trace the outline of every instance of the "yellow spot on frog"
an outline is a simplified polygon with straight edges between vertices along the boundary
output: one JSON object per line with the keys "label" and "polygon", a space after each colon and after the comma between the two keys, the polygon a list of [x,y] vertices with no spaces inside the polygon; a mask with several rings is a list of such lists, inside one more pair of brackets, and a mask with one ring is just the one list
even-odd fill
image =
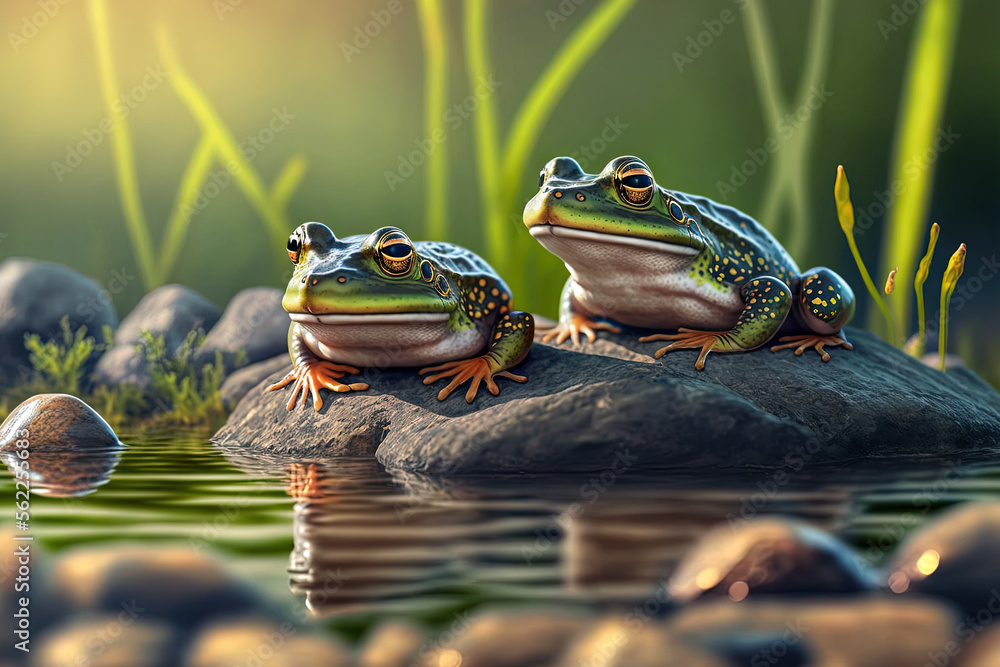
{"label": "yellow spot on frog", "polygon": [[821,299],[818,297],[816,297],[812,299],[811,303],[815,305],[819,305],[821,303]]}
{"label": "yellow spot on frog", "polygon": [[730,268],[730,274],[735,276],[737,274],[737,270],[734,268]]}

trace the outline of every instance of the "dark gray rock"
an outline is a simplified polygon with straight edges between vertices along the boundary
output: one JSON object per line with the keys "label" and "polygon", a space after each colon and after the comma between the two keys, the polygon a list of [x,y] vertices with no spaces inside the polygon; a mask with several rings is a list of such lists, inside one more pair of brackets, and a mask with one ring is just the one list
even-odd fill
{"label": "dark gray rock", "polygon": [[154,337],[163,336],[167,354],[174,354],[190,331],[198,329],[208,331],[216,324],[221,314],[214,305],[196,292],[182,285],[171,284],[160,287],[147,294],[122,321],[114,337],[114,346],[103,355],[95,368],[94,376],[96,383],[109,385],[130,384],[142,387],[148,386],[149,378],[145,371],[145,361],[143,355],[135,348],[142,340],[141,331],[148,330]]}
{"label": "dark gray rock", "polygon": [[[324,408],[317,414],[311,407],[285,411],[290,388],[264,393],[264,383],[248,392],[214,440],[251,451],[302,456],[376,455],[386,467],[436,473],[605,469],[624,448],[637,466],[770,467],[781,465],[794,469],[867,457],[919,457],[996,452],[1000,441],[1000,396],[972,372],[960,368],[944,375],[861,330],[847,330],[855,351],[833,349],[828,364],[811,352],[800,357],[761,350],[743,354],[710,354],[704,371],[694,370],[695,351],[677,351],[652,364],[615,357],[652,354],[661,344],[637,342],[637,334],[601,335],[608,343],[580,349],[614,356],[602,356],[537,344],[517,371],[529,378],[525,385],[499,379],[500,395],[494,398],[482,388],[474,404],[466,404],[460,391],[442,403],[435,399],[440,384],[426,387],[413,369],[366,369],[354,380],[370,383],[370,390],[336,395],[323,390]],[[282,376],[277,372],[263,382],[275,382]]]}
{"label": "dark gray rock", "polygon": [[[59,264],[23,258],[10,258],[0,263],[0,349],[4,350],[0,358],[0,386],[11,386],[31,379],[32,371],[24,341],[25,333],[36,333],[44,340],[61,337],[60,320],[67,315],[73,332],[83,325],[100,342],[102,326],[106,325],[114,327],[118,321],[114,307],[107,292],[93,280]],[[96,353],[92,361],[96,362]]]}
{"label": "dark gray rock", "polygon": [[281,290],[267,287],[257,287],[242,290],[232,298],[218,322],[208,333],[205,341],[196,354],[197,363],[214,363],[216,352],[222,352],[223,362],[227,373],[235,369],[238,354],[241,350],[245,352],[247,364],[253,364],[284,353],[287,358],[287,336],[291,320],[281,304],[283,294]]}
{"label": "dark gray rock", "polygon": [[928,524],[909,535],[893,554],[885,572],[884,582],[887,588],[897,593],[941,596],[956,603],[967,613],[974,617],[984,610],[994,616],[1000,609],[1000,502],[973,502],[943,512]]}
{"label": "dark gray rock", "polygon": [[835,600],[792,602],[771,601],[734,603],[729,601],[706,602],[687,606],[671,619],[668,629],[686,642],[731,658],[726,664],[759,665],[850,665],[854,667],[880,667],[887,665],[902,667],[921,667],[930,663],[929,658],[954,641],[957,619],[948,607],[934,601],[915,597],[911,600],[887,599],[876,594]]}
{"label": "dark gray rock", "polygon": [[50,452],[85,451],[118,448],[120,443],[115,433],[103,418],[88,405],[76,397],[64,394],[40,394],[28,399],[17,406],[0,426],[0,451],[16,453],[20,448],[16,444],[26,440],[31,453]]}
{"label": "dark gray rock", "polygon": [[228,375],[220,388],[220,392],[223,403],[230,408],[234,406],[254,387],[267,378],[281,371],[283,375],[291,371],[292,365],[289,355],[285,352],[270,359],[249,365]]}
{"label": "dark gray rock", "polygon": [[705,597],[727,597],[739,601],[764,595],[785,594],[842,594],[877,590],[875,574],[865,568],[846,545],[819,529],[794,521],[768,518],[750,521],[741,525],[724,525],[706,533],[679,564],[670,581],[670,591],[673,598],[684,603]]}

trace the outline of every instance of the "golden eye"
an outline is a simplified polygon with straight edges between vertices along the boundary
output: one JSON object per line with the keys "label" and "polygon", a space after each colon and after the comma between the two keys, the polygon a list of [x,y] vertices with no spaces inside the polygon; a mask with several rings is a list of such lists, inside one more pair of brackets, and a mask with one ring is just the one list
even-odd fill
{"label": "golden eye", "polygon": [[634,160],[624,163],[619,169],[615,176],[614,182],[618,195],[626,204],[637,207],[645,207],[651,202],[654,190],[654,181],[648,168],[640,161]]}
{"label": "golden eye", "polygon": [[381,269],[389,276],[402,276],[410,272],[415,260],[415,254],[412,244],[406,236],[397,230],[385,234],[379,241],[377,245],[376,258]]}

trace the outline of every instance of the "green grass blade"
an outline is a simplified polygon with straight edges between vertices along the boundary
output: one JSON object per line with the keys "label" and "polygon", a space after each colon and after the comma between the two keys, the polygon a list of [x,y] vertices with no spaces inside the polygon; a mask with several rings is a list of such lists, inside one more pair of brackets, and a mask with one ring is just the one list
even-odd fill
{"label": "green grass blade", "polygon": [[[908,162],[932,149],[943,115],[953,58],[961,7],[961,0],[928,0],[918,19],[908,61],[900,107],[890,173],[890,182],[905,184],[905,188],[898,196],[894,207],[888,212],[880,262],[883,272],[898,263],[900,269],[899,277],[908,281],[914,273],[920,242],[925,230],[934,176],[933,166],[913,174]],[[896,305],[898,320],[908,326],[912,301],[908,291],[903,291]],[[869,326],[876,328],[878,321],[869,313]]]}
{"label": "green grass blade", "polygon": [[234,165],[231,170],[234,181],[263,220],[273,245],[283,246],[291,225],[283,211],[274,208],[261,178],[242,154],[232,134],[222,121],[203,93],[180,64],[178,57],[164,30],[159,30],[158,39],[161,55],[169,73],[169,79],[175,90],[197,121],[205,135],[213,141],[221,162],[227,166]]}
{"label": "green grass blade", "polygon": [[444,116],[448,90],[448,45],[447,32],[440,0],[417,0],[418,11],[425,57],[425,136],[435,143],[434,150],[427,156],[427,172],[426,233],[428,238],[442,240],[447,232],[447,143],[434,140],[435,134],[443,131],[440,125]]}
{"label": "green grass blade", "polygon": [[777,68],[772,39],[769,27],[761,9],[761,0],[749,0],[746,5],[746,18],[744,25],[758,96],[764,112],[768,126],[773,127],[780,121],[784,104],[778,80]]}
{"label": "green grass blade", "polygon": [[516,203],[518,187],[525,175],[526,164],[540,134],[555,108],[582,68],[620,24],[638,0],[606,0],[599,6],[590,12],[569,38],[564,42],[531,89],[514,117],[504,153],[502,173],[508,210]]}
{"label": "green grass blade", "polygon": [[159,286],[149,229],[142,204],[130,133],[122,115],[115,112],[115,105],[119,103],[120,91],[112,59],[108,21],[107,7],[104,0],[89,0],[88,5],[91,28],[97,55],[99,74],[104,104],[112,124],[111,141],[120,202],[133,250],[146,290]]}
{"label": "green grass blade", "polygon": [[[499,171],[498,127],[495,101],[492,96],[486,96],[473,112],[475,120],[474,126],[482,216],[487,229],[487,256],[495,268],[506,277],[505,273],[509,256],[507,235],[503,227],[503,215],[499,200]],[[473,91],[480,81],[489,79],[491,70],[486,32],[487,22],[487,0],[466,0],[464,29],[467,65],[470,87]]]}
{"label": "green grass blade", "polygon": [[306,158],[300,154],[292,157],[284,166],[275,180],[270,191],[269,197],[272,205],[275,209],[283,211],[287,209],[288,202],[301,183],[305,175],[308,165]]}
{"label": "green grass blade", "polygon": [[184,241],[190,220],[189,215],[193,210],[196,201],[215,161],[214,143],[206,135],[202,135],[182,175],[181,182],[168,223],[164,244],[157,271],[158,281],[162,283],[168,281]]}

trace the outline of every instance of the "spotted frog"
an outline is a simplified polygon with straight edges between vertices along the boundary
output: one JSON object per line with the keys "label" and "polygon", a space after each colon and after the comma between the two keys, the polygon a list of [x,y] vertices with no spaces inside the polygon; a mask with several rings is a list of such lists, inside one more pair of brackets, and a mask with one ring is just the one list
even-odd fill
{"label": "spotted frog", "polygon": [[582,333],[592,342],[597,329],[620,331],[616,324],[670,332],[643,336],[640,341],[671,341],[654,353],[656,358],[678,349],[700,349],[695,368],[702,370],[709,352],[731,353],[756,349],[786,332],[770,350],[794,349],[796,356],[813,347],[825,362],[831,359],[826,347],[852,348],[841,332],[855,311],[855,296],[847,283],[831,269],[820,267],[801,273],[792,258],[767,230],[745,213],[703,197],[665,189],[656,183],[648,166],[639,158],[628,156],[613,159],[599,175],[586,174],[575,160],[564,156],[551,160],[540,173],[538,193],[526,204],[523,219],[532,236],[565,263],[571,274],[562,293],[559,325],[542,338],[560,343],[569,337],[578,345]]}
{"label": "spotted frog", "polygon": [[369,389],[367,383],[342,381],[345,376],[360,374],[360,367],[404,367],[429,365],[418,372],[425,376],[424,385],[451,378],[437,396],[442,401],[468,380],[466,399],[471,404],[483,382],[492,395],[498,395],[497,376],[523,383],[527,378],[509,372],[527,356],[535,332],[532,315],[512,309],[510,289],[485,261],[465,248],[445,243],[412,241],[396,227],[384,227],[371,234],[339,239],[322,223],[309,222],[296,229],[287,242],[287,252],[295,267],[281,304],[292,320],[287,339],[294,369],[267,390],[277,390],[294,383],[287,409],[292,410],[300,396],[304,407],[310,394],[317,412],[322,408],[321,388],[340,393]]}

